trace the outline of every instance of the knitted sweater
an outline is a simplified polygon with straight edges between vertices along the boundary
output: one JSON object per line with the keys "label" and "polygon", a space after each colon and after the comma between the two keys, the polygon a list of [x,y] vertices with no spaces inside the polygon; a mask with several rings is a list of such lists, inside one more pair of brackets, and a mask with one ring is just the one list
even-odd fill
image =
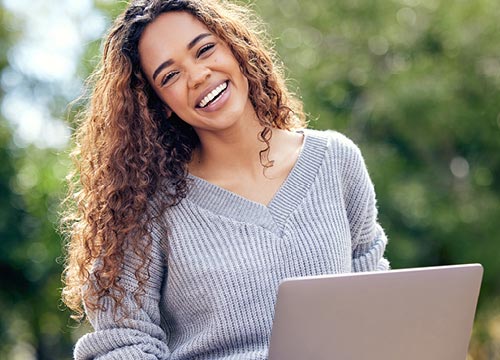
{"label": "knitted sweater", "polygon": [[[187,196],[154,223],[150,275],[140,307],[131,293],[124,299],[129,315],[119,321],[113,316],[111,300],[104,298],[105,311],[88,312],[88,317],[95,331],[82,337],[76,344],[74,355],[76,359],[122,360],[126,359],[213,360],[248,360],[267,359],[277,288],[282,279],[290,277],[388,269],[388,263],[383,256],[387,240],[378,223],[374,189],[359,149],[348,139],[339,133],[306,130],[302,149],[296,164],[270,203],[266,207],[189,174],[191,185]],[[138,259],[128,253],[120,282],[131,292],[136,288],[134,269]],[[168,253],[165,249],[166,220],[170,226],[168,232]]]}

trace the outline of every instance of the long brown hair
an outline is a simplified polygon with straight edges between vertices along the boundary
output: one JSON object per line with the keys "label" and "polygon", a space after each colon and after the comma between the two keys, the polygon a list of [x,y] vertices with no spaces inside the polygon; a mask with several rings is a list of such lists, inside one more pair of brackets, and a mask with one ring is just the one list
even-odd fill
{"label": "long brown hair", "polygon": [[[148,278],[148,256],[152,240],[148,230],[153,220],[171,206],[175,206],[187,193],[187,165],[199,141],[192,127],[173,114],[167,120],[165,106],[152,89],[141,70],[138,52],[138,42],[145,28],[160,14],[171,11],[184,11],[190,13],[230,47],[249,83],[249,95],[263,129],[259,136],[268,149],[273,128],[290,129],[303,127],[305,122],[301,103],[286,87],[282,67],[265,36],[265,30],[261,22],[248,8],[220,0],[138,0],[131,3],[122,15],[118,17],[105,40],[101,62],[89,79],[92,90],[87,106],[78,116],[79,126],[75,134],[75,146],[72,156],[76,168],[70,176],[65,216],[62,221],[64,231],[68,238],[66,264],[63,275],[64,287],[62,295],[65,303],[79,317],[83,316],[82,303],[90,309],[98,308],[99,299],[110,295],[119,307],[126,292],[119,282],[126,247],[130,246],[142,261],[135,272],[140,292]],[[157,206],[151,207],[153,197]]]}

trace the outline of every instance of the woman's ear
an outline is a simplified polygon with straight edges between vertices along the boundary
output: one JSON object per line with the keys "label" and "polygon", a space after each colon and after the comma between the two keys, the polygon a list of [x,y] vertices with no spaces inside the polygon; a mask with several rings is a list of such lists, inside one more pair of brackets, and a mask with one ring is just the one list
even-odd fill
{"label": "woman's ear", "polygon": [[164,104],[164,110],[167,118],[170,118],[173,112],[168,105]]}

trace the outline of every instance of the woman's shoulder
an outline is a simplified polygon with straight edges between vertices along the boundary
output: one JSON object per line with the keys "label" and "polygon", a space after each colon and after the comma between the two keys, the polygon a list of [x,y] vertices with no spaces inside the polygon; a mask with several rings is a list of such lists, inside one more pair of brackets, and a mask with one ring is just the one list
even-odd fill
{"label": "woman's shoulder", "polygon": [[355,156],[361,156],[361,152],[358,146],[354,141],[344,134],[338,131],[334,130],[325,130],[307,129],[303,130],[307,137],[318,139],[322,139],[325,141],[330,152],[332,152],[336,155]]}

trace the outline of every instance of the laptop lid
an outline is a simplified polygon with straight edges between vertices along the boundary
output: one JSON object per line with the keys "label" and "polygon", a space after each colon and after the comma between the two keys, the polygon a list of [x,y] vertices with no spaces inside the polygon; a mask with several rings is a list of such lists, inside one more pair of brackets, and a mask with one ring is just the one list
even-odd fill
{"label": "laptop lid", "polygon": [[444,266],[363,273],[357,273],[286,279],[279,286],[269,352],[269,360],[348,360],[403,360],[466,360],[483,271],[481,264]]}

